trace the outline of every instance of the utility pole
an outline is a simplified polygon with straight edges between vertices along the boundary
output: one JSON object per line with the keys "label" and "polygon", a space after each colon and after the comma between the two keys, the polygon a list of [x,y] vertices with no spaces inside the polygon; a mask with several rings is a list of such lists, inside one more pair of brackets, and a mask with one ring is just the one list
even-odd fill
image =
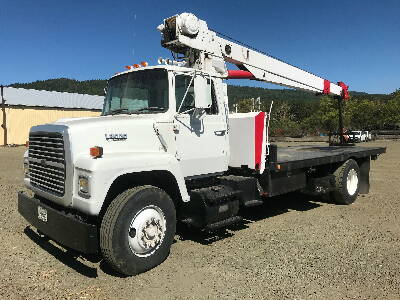
{"label": "utility pole", "polygon": [[4,88],[2,84],[1,87],[1,97],[2,103],[1,101],[2,107],[2,116],[3,121],[1,126],[3,129],[4,133],[3,138],[3,143],[5,147],[7,144],[7,131],[6,112],[5,108],[6,108],[5,102],[6,102],[4,98],[3,89]]}

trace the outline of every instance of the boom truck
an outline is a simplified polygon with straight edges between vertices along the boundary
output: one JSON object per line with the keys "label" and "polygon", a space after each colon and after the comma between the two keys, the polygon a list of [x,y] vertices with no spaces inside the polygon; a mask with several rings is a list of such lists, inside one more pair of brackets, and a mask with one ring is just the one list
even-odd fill
{"label": "boom truck", "polygon": [[[183,13],[166,19],[158,28],[162,35],[161,45],[172,51],[175,61],[161,60],[160,65],[149,66],[144,62],[140,65],[128,66],[128,70],[115,74],[108,81],[102,115],[98,117],[60,120],[54,123],[31,127],[29,135],[29,147],[24,157],[24,183],[33,192],[33,196],[18,192],[18,212],[41,233],[66,248],[89,254],[100,254],[111,267],[122,274],[133,275],[154,268],[168,257],[178,221],[200,230],[213,230],[241,221],[240,209],[263,204],[268,198],[294,191],[331,195],[338,204],[352,204],[360,193],[368,193],[370,161],[385,152],[385,148],[374,147],[312,146],[278,147],[270,143],[268,136],[269,113],[261,112],[229,114],[226,79],[246,78],[314,92],[335,95],[346,101],[349,88],[342,82],[336,84],[239,43],[222,37],[208,27],[206,22],[189,13]],[[237,66],[239,70],[227,70],[227,62]]]}

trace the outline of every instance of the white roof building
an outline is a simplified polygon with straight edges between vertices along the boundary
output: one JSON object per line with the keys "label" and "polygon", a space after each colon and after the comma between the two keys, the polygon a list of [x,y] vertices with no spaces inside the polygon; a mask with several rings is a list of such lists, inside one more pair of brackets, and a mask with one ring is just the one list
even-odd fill
{"label": "white roof building", "polygon": [[3,87],[3,95],[6,105],[19,105],[32,107],[36,106],[58,108],[70,108],[94,110],[101,110],[103,105],[104,96],[98,96],[83,94],[38,90],[18,88],[8,87]]}

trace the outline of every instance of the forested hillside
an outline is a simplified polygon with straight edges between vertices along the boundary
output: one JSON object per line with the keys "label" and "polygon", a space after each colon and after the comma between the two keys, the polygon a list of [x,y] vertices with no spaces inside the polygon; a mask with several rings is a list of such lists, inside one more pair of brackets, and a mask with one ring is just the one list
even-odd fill
{"label": "forested hillside", "polygon": [[[237,103],[241,99],[260,97],[263,101],[280,101],[309,102],[309,101],[318,102],[321,97],[305,91],[285,89],[271,89],[242,86],[228,85],[228,94],[230,101],[230,106]],[[13,87],[31,89],[53,91],[76,93],[96,95],[104,95],[104,89],[107,81],[101,79],[80,81],[72,79],[62,78],[50,79],[41,81],[37,81],[29,83],[16,83],[9,85]],[[370,94],[351,91],[351,95],[354,97],[361,97],[365,99],[376,100],[378,99],[383,100],[388,100],[388,95],[382,94]]]}
{"label": "forested hillside", "polygon": [[[252,108],[251,98],[260,97],[262,110],[268,111],[271,101],[274,101],[271,124],[272,133],[276,135],[294,135],[326,133],[330,131],[336,131],[338,115],[337,101],[331,97],[319,96],[307,92],[287,89],[269,89],[241,86],[228,86],[229,105],[232,111],[234,105],[238,104],[238,112],[249,112]],[[351,99],[345,102],[345,128],[365,130],[398,128],[400,124],[400,89],[390,94],[373,94],[351,91]],[[106,80],[91,80],[81,81],[64,78],[60,78],[28,83],[16,83],[9,86],[31,89],[99,95],[103,95]]]}
{"label": "forested hillside", "polygon": [[95,95],[104,95],[104,88],[106,85],[106,80],[90,80],[80,81],[72,79],[62,78],[55,79],[41,80],[29,83],[16,83],[9,85],[12,87],[29,89],[42,90],[64,92],[75,93]]}

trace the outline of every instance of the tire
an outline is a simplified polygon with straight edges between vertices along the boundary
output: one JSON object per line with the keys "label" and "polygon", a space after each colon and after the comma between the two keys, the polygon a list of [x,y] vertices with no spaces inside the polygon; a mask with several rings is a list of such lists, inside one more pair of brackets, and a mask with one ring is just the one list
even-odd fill
{"label": "tire", "polygon": [[349,159],[344,163],[334,172],[335,182],[335,189],[333,192],[333,198],[337,204],[341,204],[348,205],[353,203],[357,198],[360,186],[360,172],[358,164],[353,159]]}
{"label": "tire", "polygon": [[107,209],[101,223],[100,232],[100,245],[101,251],[106,262],[116,271],[125,275],[135,275],[149,270],[160,264],[168,257],[175,233],[176,227],[176,212],[173,202],[167,193],[160,189],[153,186],[140,186],[125,191],[116,197],[111,203]]}

